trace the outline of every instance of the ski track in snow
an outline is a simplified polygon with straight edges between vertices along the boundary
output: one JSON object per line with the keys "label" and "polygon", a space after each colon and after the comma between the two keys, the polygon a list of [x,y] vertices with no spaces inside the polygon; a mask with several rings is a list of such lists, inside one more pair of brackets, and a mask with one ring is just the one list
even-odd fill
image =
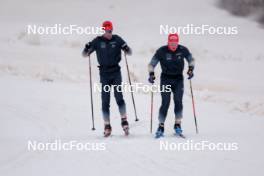
{"label": "ski track in snow", "polygon": [[[258,162],[263,161],[260,157],[252,158],[250,145],[257,145],[255,151],[261,151],[262,144],[260,143],[257,135],[261,133],[261,125],[264,120],[256,117],[250,123],[255,127],[248,132],[245,130],[248,126],[248,115],[238,112],[227,115],[221,111],[228,112],[228,108],[215,103],[205,102],[201,100],[197,101],[198,118],[200,134],[196,136],[191,110],[190,98],[185,95],[185,110],[184,129],[187,139],[176,138],[173,134],[172,126],[173,122],[173,118],[169,115],[166,123],[166,129],[165,138],[157,140],[149,132],[149,111],[146,106],[148,103],[148,95],[137,95],[136,99],[142,104],[138,104],[140,122],[135,122],[132,109],[129,109],[129,118],[131,126],[131,135],[127,137],[123,135],[119,118],[112,119],[113,129],[113,135],[108,138],[104,138],[102,134],[102,120],[99,114],[100,110],[96,105],[96,131],[90,131],[91,126],[89,112],[89,97],[88,84],[83,85],[70,83],[49,83],[28,79],[23,79],[15,77],[6,76],[0,78],[3,84],[2,88],[11,92],[17,92],[22,90],[24,96],[30,99],[35,99],[34,104],[27,102],[35,110],[30,113],[25,113],[24,107],[18,108],[12,110],[17,116],[11,114],[6,116],[11,122],[5,126],[0,127],[3,131],[8,128],[9,134],[1,133],[2,144],[3,150],[11,149],[13,152],[3,153],[0,170],[5,175],[16,175],[19,173],[27,174],[30,169],[34,175],[41,169],[41,174],[45,175],[51,173],[56,175],[60,174],[71,175],[74,170],[79,172],[82,176],[87,168],[92,173],[100,175],[109,173],[119,175],[123,175],[124,171],[120,172],[120,168],[128,168],[129,172],[128,175],[146,173],[154,175],[162,175],[165,170],[167,175],[173,175],[177,173],[180,175],[188,175],[199,172],[208,175],[213,173],[213,170],[202,170],[203,165],[197,163],[204,163],[217,170],[219,164],[223,165],[223,173],[227,172],[230,164],[236,167],[246,166],[247,170],[235,171],[236,172],[245,175],[259,167]],[[80,142],[106,142],[106,151],[98,152],[63,151],[57,152],[37,152],[27,151],[27,146],[26,139],[36,139],[42,141],[52,141],[58,138],[65,141],[70,140],[76,140]],[[159,151],[159,145],[160,140],[166,140],[170,142],[182,142],[188,140],[200,141],[201,140],[206,140],[218,142],[238,142],[241,148],[237,152],[205,151],[201,152],[197,151],[190,152],[178,151]],[[41,107],[43,99],[48,100],[45,95],[52,95],[62,98],[55,98],[48,102],[49,106],[54,106],[68,101],[67,112],[71,114],[77,113],[79,115],[73,116],[69,116],[64,111],[56,112],[59,110],[55,108],[47,109],[48,113],[45,113]],[[159,96],[155,94],[154,132],[157,124],[156,117],[159,105]],[[9,94],[2,94],[3,100],[1,104],[8,103]],[[3,112],[10,112],[10,107],[6,106],[1,106]],[[76,104],[70,101],[74,97],[82,102]],[[211,118],[216,113],[220,113],[223,117]],[[10,85],[23,83],[23,88]],[[33,86],[38,91],[34,93],[30,90]],[[228,129],[224,132],[220,126],[224,126]],[[126,99],[129,105],[130,97],[126,95]],[[95,104],[99,104],[98,98],[95,98]],[[116,106],[114,101],[112,101],[112,109]],[[79,107],[81,103],[87,104],[87,106]],[[118,111],[114,111],[114,116],[118,116]],[[17,119],[20,118],[20,123],[16,125]],[[9,148],[14,141],[16,145]],[[6,140],[6,135],[10,136]],[[98,170],[98,165],[102,168]],[[18,99],[19,102],[24,99]],[[172,114],[172,105],[170,111]],[[96,97],[101,95],[95,94]],[[224,123],[228,120],[228,124]],[[210,165],[213,161],[214,165]]]}

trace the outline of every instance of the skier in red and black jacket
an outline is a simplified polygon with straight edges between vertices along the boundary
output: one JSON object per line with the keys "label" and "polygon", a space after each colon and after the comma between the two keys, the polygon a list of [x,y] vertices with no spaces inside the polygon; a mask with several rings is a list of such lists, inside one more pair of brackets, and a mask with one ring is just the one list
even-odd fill
{"label": "skier in red and black jacket", "polygon": [[188,62],[189,68],[187,73],[190,80],[193,76],[194,64],[194,59],[188,49],[182,45],[179,44],[179,38],[178,34],[169,34],[168,39],[168,44],[159,48],[156,52],[148,66],[149,72],[149,82],[154,83],[155,78],[154,69],[158,63],[160,63],[162,72],[160,77],[161,81],[160,82],[160,86],[170,86],[170,91],[162,91],[161,94],[162,102],[161,106],[159,110],[159,126],[156,133],[156,138],[162,137],[164,132],[164,124],[167,114],[170,103],[171,95],[171,91],[173,94],[173,98],[175,106],[174,107],[175,121],[174,128],[176,135],[182,135],[181,121],[183,116],[182,115],[183,108],[182,99],[184,91],[183,71],[184,69],[184,58]]}

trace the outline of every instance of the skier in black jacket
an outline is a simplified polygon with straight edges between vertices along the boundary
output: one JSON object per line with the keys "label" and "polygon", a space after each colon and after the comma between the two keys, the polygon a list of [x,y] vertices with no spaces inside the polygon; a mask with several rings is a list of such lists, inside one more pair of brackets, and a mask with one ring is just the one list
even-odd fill
{"label": "skier in black jacket", "polygon": [[108,90],[103,88],[105,87],[114,86],[114,94],[119,110],[121,117],[121,124],[124,131],[126,135],[128,135],[129,123],[128,125],[126,110],[126,106],[120,87],[122,80],[122,78],[119,63],[121,60],[121,49],[127,54],[131,56],[132,52],[130,48],[122,38],[117,35],[112,35],[113,26],[111,21],[105,21],[102,25],[105,32],[102,36],[99,36],[94,39],[86,44],[82,54],[84,57],[90,55],[94,51],[96,51],[97,58],[98,64],[99,62],[100,81],[102,85],[101,100],[102,98],[102,110],[104,122],[104,132],[105,138],[111,134],[112,128],[110,124],[110,91],[106,91]]}
{"label": "skier in black jacket", "polygon": [[158,49],[152,59],[148,66],[149,72],[149,82],[153,84],[155,79],[154,69],[156,65],[160,62],[161,67],[162,71],[160,79],[160,86],[170,86],[171,91],[165,91],[161,92],[162,103],[159,112],[159,126],[156,133],[156,138],[162,137],[164,132],[164,124],[169,106],[170,105],[171,93],[172,91],[175,106],[174,107],[175,119],[174,130],[177,135],[182,135],[182,131],[181,124],[183,107],[182,103],[182,99],[184,91],[183,71],[184,69],[184,59],[186,59],[188,63],[189,67],[187,74],[188,74],[190,80],[193,76],[194,64],[194,60],[191,54],[187,48],[183,46],[178,44],[179,42],[179,38],[178,34],[169,34],[168,39],[168,45],[163,46]]}

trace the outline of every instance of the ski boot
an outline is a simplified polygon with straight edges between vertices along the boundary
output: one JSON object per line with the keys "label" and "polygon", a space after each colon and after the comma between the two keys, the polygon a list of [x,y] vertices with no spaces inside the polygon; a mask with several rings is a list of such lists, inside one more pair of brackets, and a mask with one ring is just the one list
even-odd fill
{"label": "ski boot", "polygon": [[179,124],[175,123],[174,127],[175,133],[176,135],[184,138],[186,137],[181,133],[183,132],[181,126],[181,124]]}
{"label": "ski boot", "polygon": [[126,136],[129,135],[129,124],[127,120],[127,118],[122,118],[121,121],[121,125],[123,129]]}
{"label": "ski boot", "polygon": [[164,123],[160,123],[158,128],[155,134],[155,138],[165,137],[164,136]]}
{"label": "ski boot", "polygon": [[104,137],[109,137],[111,135],[112,129],[111,125],[109,124],[105,124],[104,129]]}

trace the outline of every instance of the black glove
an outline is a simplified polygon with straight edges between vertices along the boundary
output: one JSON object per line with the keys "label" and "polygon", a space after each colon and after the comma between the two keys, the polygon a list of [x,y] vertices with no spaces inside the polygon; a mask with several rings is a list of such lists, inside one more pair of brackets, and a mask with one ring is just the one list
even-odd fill
{"label": "black glove", "polygon": [[82,53],[83,56],[86,57],[84,56],[89,56],[90,55],[91,47],[90,42],[86,44],[84,49]]}
{"label": "black glove", "polygon": [[188,79],[192,79],[194,75],[193,73],[194,67],[193,66],[189,66],[189,68],[187,72],[188,76]]}
{"label": "black glove", "polygon": [[131,48],[126,45],[125,44],[122,48],[124,52],[128,55],[132,55],[132,51]]}
{"label": "black glove", "polygon": [[153,84],[155,79],[155,77],[154,72],[150,72],[149,75],[148,81]]}

